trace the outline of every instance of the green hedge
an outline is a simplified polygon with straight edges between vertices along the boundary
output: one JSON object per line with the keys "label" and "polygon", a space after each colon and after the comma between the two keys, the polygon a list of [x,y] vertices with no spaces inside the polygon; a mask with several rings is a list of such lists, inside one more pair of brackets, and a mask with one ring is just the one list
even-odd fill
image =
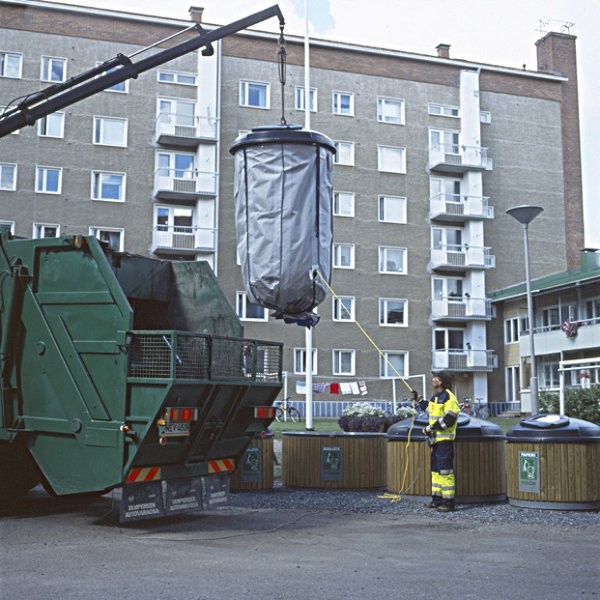
{"label": "green hedge", "polygon": [[[565,414],[571,417],[580,419],[600,425],[600,385],[595,385],[588,389],[569,388],[565,390]],[[540,412],[558,414],[559,412],[559,394],[556,392],[541,392],[539,399]]]}

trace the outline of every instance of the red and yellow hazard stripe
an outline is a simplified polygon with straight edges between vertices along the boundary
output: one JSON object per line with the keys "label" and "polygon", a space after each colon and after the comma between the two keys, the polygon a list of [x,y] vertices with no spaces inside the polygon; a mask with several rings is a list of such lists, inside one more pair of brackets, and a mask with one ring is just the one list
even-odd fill
{"label": "red and yellow hazard stripe", "polygon": [[147,482],[161,480],[161,467],[154,466],[150,467],[132,468],[126,480],[127,483]]}
{"label": "red and yellow hazard stripe", "polygon": [[235,461],[230,458],[214,460],[208,462],[209,473],[215,473],[230,472],[235,470]]}

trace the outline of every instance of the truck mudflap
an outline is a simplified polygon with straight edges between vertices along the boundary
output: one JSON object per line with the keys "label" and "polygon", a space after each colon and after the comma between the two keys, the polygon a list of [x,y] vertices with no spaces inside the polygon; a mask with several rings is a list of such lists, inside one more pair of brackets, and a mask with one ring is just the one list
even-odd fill
{"label": "truck mudflap", "polygon": [[196,477],[156,480],[137,481],[133,483],[125,483],[122,488],[122,494],[120,506],[120,522],[125,522],[170,516],[179,514],[212,509],[227,505],[229,501],[229,473],[225,472]]}

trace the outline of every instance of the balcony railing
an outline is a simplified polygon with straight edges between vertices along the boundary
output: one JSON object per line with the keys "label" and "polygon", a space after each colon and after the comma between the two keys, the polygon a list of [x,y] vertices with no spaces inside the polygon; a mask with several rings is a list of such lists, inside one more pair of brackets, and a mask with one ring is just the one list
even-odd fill
{"label": "balcony railing", "polygon": [[429,149],[429,169],[436,171],[448,173],[464,173],[470,170],[492,170],[492,161],[487,156],[487,148],[483,148],[478,146],[467,146],[459,144],[437,144]]}
{"label": "balcony railing", "polygon": [[161,199],[184,201],[194,201],[202,196],[216,196],[216,188],[217,176],[215,172],[204,172],[193,169],[186,170],[178,169],[158,168],[155,173],[154,197]]}
{"label": "balcony railing", "polygon": [[445,271],[488,269],[495,268],[495,256],[491,254],[491,248],[487,247],[472,247],[467,244],[462,246],[455,244],[447,244],[431,249],[431,259],[430,268],[437,270],[447,270]]}
{"label": "balcony railing", "polygon": [[492,317],[492,307],[491,300],[486,298],[472,298],[466,295],[464,296],[449,296],[438,299],[434,299],[432,303],[432,318],[434,321],[445,320],[466,321],[477,320],[490,320]]}
{"label": "balcony railing", "polygon": [[[535,352],[537,356],[558,353],[578,352],[600,347],[600,319],[572,321],[571,326],[576,334],[570,336],[558,325],[543,327],[536,327],[534,334]],[[530,350],[529,332],[521,332],[519,338],[521,356],[529,356]]]}
{"label": "balcony railing", "polygon": [[153,228],[152,237],[152,252],[158,254],[195,254],[201,252],[214,252],[216,248],[217,229],[213,228],[208,228],[188,226],[157,225]]}
{"label": "balcony railing", "polygon": [[433,353],[433,370],[446,370],[458,372],[489,372],[496,368],[498,363],[497,356],[490,350],[485,349],[480,350],[446,349],[444,350],[435,350]]}
{"label": "balcony railing", "polygon": [[198,117],[177,113],[160,113],[156,122],[156,142],[162,145],[170,145],[188,147],[194,147],[203,142],[215,142],[217,138],[217,133],[218,123],[217,119],[206,117]]}
{"label": "balcony railing", "polygon": [[475,196],[467,196],[459,194],[450,194],[440,193],[430,199],[430,218],[434,219],[442,217],[446,220],[461,222],[470,219],[492,219],[494,216],[494,208],[488,205],[489,197]]}

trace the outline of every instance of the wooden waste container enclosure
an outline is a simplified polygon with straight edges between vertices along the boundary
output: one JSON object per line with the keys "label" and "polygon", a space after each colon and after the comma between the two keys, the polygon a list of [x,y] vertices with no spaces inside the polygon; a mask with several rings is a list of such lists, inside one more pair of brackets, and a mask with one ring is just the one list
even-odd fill
{"label": "wooden waste container enclosure", "polygon": [[520,507],[565,510],[600,510],[600,426],[583,420],[557,415],[539,414],[527,418],[507,432],[507,463],[509,504]]}
{"label": "wooden waste container enclosure", "polygon": [[[506,497],[505,440],[500,427],[490,422],[471,417],[462,413],[459,416],[455,448],[456,501],[463,503],[487,503],[504,501]],[[414,420],[406,419],[390,427],[387,433],[387,488],[389,492],[420,496],[431,496],[430,447],[421,431],[428,423],[428,415],[420,414]]]}
{"label": "wooden waste container enclosure", "polygon": [[385,433],[341,432],[284,432],[282,436],[282,481],[284,485],[292,487],[349,489],[382,488],[386,486],[385,449]]}
{"label": "wooden waste container enclosure", "polygon": [[230,491],[256,490],[273,489],[274,456],[274,434],[269,431],[264,431],[255,435],[247,447],[230,479]]}

